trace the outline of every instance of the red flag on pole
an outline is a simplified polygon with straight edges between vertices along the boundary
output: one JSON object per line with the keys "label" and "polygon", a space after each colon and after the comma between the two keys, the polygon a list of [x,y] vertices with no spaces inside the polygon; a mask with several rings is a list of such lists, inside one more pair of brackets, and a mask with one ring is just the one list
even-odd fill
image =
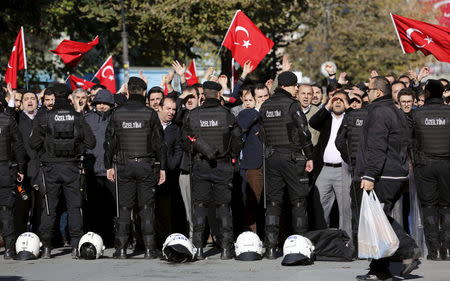
{"label": "red flag on pole", "polygon": [[78,88],[81,88],[87,90],[96,85],[95,83],[91,82],[75,76],[73,75],[69,75],[68,80],[69,80],[71,89],[74,90]]}
{"label": "red flag on pole", "polygon": [[244,65],[247,60],[250,60],[255,69],[260,62],[270,51],[274,45],[273,41],[266,37],[250,19],[240,10],[238,10],[235,15],[223,41],[222,45],[229,49],[232,53],[233,58],[242,66]]}
{"label": "red flag on pole", "polygon": [[16,38],[10,57],[7,67],[5,75],[5,82],[10,83],[12,88],[17,88],[17,70],[27,69],[27,64],[25,48],[25,43],[23,27],[22,26]]}
{"label": "red flag on pole", "polygon": [[99,43],[99,39],[97,35],[93,41],[86,43],[78,42],[64,39],[55,49],[50,51],[58,55],[65,64],[70,67],[75,67],[81,60],[84,54],[88,52],[95,46]]}
{"label": "red flag on pole", "polygon": [[186,69],[185,77],[188,85],[190,86],[198,83],[198,79],[196,69],[195,62],[194,58],[189,65],[187,71]]}
{"label": "red flag on pole", "polygon": [[98,79],[100,84],[106,87],[111,93],[115,94],[116,92],[116,85],[114,69],[113,63],[112,56],[110,56],[101,67],[94,76]]}
{"label": "red flag on pole", "polygon": [[394,14],[390,14],[402,49],[404,53],[412,53],[420,50],[425,56],[433,54],[436,59],[443,62],[450,62],[450,28],[445,27],[407,18]]}

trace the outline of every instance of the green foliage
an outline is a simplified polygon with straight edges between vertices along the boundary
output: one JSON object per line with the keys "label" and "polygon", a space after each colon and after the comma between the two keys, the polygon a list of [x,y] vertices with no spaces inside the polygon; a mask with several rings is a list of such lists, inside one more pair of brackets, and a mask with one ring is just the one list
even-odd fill
{"label": "green foliage", "polygon": [[354,82],[366,81],[369,76],[370,71],[374,69],[381,74],[394,73],[398,75],[407,72],[410,68],[422,65],[433,58],[426,58],[421,54],[403,54],[390,17],[389,13],[399,14],[408,17],[431,22],[429,12],[420,8],[423,4],[413,0],[379,0],[375,1],[367,0],[320,0],[310,1],[309,17],[314,19],[315,24],[309,26],[308,32],[301,41],[291,45],[287,50],[294,63],[294,68],[303,71],[304,75],[309,76],[317,81],[321,78],[319,65],[328,60],[334,61],[338,67],[338,71],[346,71]]}

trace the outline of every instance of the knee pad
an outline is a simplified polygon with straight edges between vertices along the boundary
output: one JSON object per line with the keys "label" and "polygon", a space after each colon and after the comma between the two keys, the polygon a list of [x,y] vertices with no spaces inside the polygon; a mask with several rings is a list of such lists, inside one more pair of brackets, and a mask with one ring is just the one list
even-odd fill
{"label": "knee pad", "polygon": [[227,204],[222,204],[218,206],[216,210],[216,217],[219,221],[221,224],[222,228],[228,228],[232,227],[232,218],[230,206]]}
{"label": "knee pad", "polygon": [[146,204],[140,209],[139,214],[141,220],[141,224],[142,234],[145,235],[150,235],[150,236],[154,234],[154,223],[153,225],[154,219],[154,205],[148,205]]}
{"label": "knee pad", "polygon": [[117,221],[116,227],[117,235],[119,236],[126,235],[130,232],[131,214],[131,209],[126,207],[120,207],[119,214],[119,218]]}
{"label": "knee pad", "polygon": [[208,205],[204,203],[195,203],[193,207],[193,219],[194,225],[200,225],[204,226],[206,223],[206,218],[208,214]]}

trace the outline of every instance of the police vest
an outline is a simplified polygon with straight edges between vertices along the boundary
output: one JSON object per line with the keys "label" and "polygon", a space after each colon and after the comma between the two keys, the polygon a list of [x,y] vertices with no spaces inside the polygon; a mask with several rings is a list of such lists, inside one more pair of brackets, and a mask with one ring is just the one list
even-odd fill
{"label": "police vest", "polygon": [[46,151],[49,157],[64,158],[72,158],[81,155],[80,146],[80,134],[79,121],[75,111],[70,109],[56,109],[48,112],[47,115],[47,125],[45,141]]}
{"label": "police vest", "polygon": [[120,153],[123,158],[122,160],[129,158],[149,157],[153,153],[152,144],[152,134],[150,121],[152,116],[152,110],[143,106],[138,108],[133,107],[133,111],[125,106],[124,106],[115,110],[113,120],[116,134],[118,138],[119,148]]}
{"label": "police vest", "polygon": [[414,112],[415,130],[415,136],[417,143],[417,149],[426,155],[431,156],[443,157],[450,158],[450,107],[446,105],[440,105],[436,106],[432,105],[430,106],[426,106]]}
{"label": "police vest", "polygon": [[293,137],[298,134],[298,128],[293,124],[292,118],[289,114],[289,110],[292,104],[296,104],[297,101],[287,98],[271,98],[262,105],[263,110],[261,112],[262,124],[264,131],[266,146],[281,146],[288,145],[293,143]]}
{"label": "police vest", "polygon": [[7,161],[11,160],[11,140],[10,123],[10,119],[11,117],[3,113],[0,113],[0,161]]}
{"label": "police vest", "polygon": [[203,107],[194,109],[190,114],[190,127],[198,138],[202,138],[210,147],[218,152],[218,156],[225,156],[229,151],[231,139],[230,127],[227,117],[230,114],[228,110],[220,106],[214,107]]}
{"label": "police vest", "polygon": [[352,159],[352,164],[354,165],[356,164],[354,160],[357,154],[363,126],[367,116],[369,112],[365,109],[359,109],[353,111],[347,115],[347,143],[348,147],[349,155]]}

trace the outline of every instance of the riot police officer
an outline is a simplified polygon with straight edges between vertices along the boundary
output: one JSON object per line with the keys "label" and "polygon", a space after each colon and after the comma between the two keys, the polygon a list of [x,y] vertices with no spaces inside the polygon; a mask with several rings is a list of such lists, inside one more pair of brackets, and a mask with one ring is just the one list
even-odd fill
{"label": "riot police officer", "polygon": [[61,192],[63,192],[67,208],[73,258],[78,258],[78,243],[83,233],[83,226],[81,210],[82,196],[80,190],[80,157],[84,150],[94,148],[96,142],[93,133],[81,114],[76,112],[68,99],[70,92],[66,84],[56,84],[52,87],[55,91],[55,102],[52,110],[47,111],[38,116],[37,124],[33,129],[30,144],[31,148],[38,152],[42,166],[41,172],[44,183],[41,187],[44,209],[41,219],[41,224],[39,229],[43,246],[42,258],[51,258],[51,241],[53,236],[56,214],[56,210]]}
{"label": "riot police officer", "polygon": [[293,230],[295,234],[302,234],[308,230],[308,220],[306,208],[306,202],[309,191],[308,178],[304,171],[311,172],[313,168],[311,137],[306,118],[302,111],[298,102],[294,97],[297,92],[297,78],[294,73],[287,71],[281,73],[278,78],[278,87],[272,97],[265,101],[261,107],[260,112],[264,138],[266,167],[265,171],[267,180],[266,189],[266,200],[267,200],[265,237],[266,257],[273,260],[280,254],[277,248],[279,229],[279,224],[284,191],[287,189],[291,203],[292,221]]}
{"label": "riot police officer", "polygon": [[25,151],[21,136],[14,118],[10,115],[5,113],[4,111],[7,104],[3,97],[1,97],[2,101],[0,104],[0,230],[2,233],[5,245],[4,259],[12,259],[14,254],[14,241],[15,243],[14,231],[13,214],[12,210],[15,200],[14,195],[14,191],[16,176],[15,177],[16,171],[12,167],[12,161],[16,162],[18,168],[17,170],[18,180],[22,182],[24,175]]}
{"label": "riot police officer", "polygon": [[[147,85],[141,78],[131,77],[128,83],[129,100],[113,112],[105,133],[105,167],[107,171],[107,178],[112,181],[116,180],[116,188],[118,188],[118,199],[119,211],[114,244],[116,250],[113,257],[123,259],[127,258],[126,247],[130,230],[131,212],[137,198],[145,251],[144,258],[149,259],[157,258],[159,254],[156,249],[154,226],[155,208],[154,195],[156,186],[165,182],[166,153],[167,149],[164,143],[162,127],[157,113],[152,109],[145,106],[145,96]],[[160,171],[158,171],[157,161],[160,163]],[[116,162],[116,170],[112,165]]]}
{"label": "riot police officer", "polygon": [[444,104],[442,96],[444,89],[439,80],[428,80],[425,89],[425,106],[414,110],[412,114],[413,122],[413,132],[416,143],[414,160],[415,166],[414,172],[416,179],[419,199],[421,203],[423,216],[425,237],[429,252],[427,258],[433,260],[439,260],[443,259],[450,260],[450,107]]}
{"label": "riot police officer", "polygon": [[203,104],[189,112],[183,127],[183,140],[185,144],[185,150],[193,155],[192,181],[193,215],[193,244],[198,250],[196,259],[203,259],[203,234],[208,213],[209,204],[214,204],[221,234],[221,259],[230,259],[233,255],[232,247],[233,237],[233,229],[230,205],[232,190],[233,168],[232,162],[238,155],[242,146],[241,133],[233,115],[220,104],[219,93],[222,87],[217,82],[208,81],[203,84],[204,93],[206,98]]}

